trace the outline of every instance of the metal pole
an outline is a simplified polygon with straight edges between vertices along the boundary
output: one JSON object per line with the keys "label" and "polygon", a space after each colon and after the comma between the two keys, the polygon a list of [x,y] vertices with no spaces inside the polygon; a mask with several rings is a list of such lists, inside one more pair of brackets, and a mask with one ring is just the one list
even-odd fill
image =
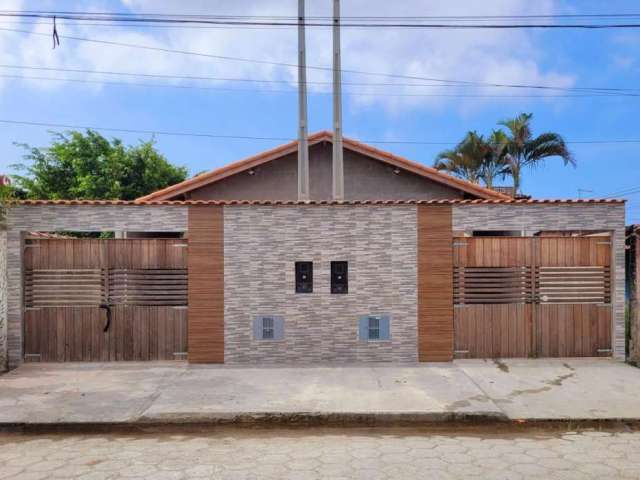
{"label": "metal pole", "polygon": [[343,150],[342,131],[342,116],[341,93],[341,64],[340,41],[340,0],[334,0],[333,5],[333,119],[334,123],[333,142],[333,158],[332,167],[333,189],[333,200],[344,200]]}
{"label": "metal pole", "polygon": [[305,0],[298,0],[298,92],[299,114],[298,141],[298,201],[306,201],[310,199],[309,192],[309,173],[307,117],[306,67],[305,26]]}

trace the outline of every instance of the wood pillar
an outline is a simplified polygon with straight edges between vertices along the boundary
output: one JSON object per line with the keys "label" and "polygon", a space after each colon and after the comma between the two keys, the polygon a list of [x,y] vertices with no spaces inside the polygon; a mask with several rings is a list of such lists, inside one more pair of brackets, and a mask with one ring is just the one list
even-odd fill
{"label": "wood pillar", "polygon": [[437,361],[449,361],[453,359],[454,336],[453,315],[453,257],[452,234],[452,205],[417,205],[418,276],[418,358],[420,362]]}
{"label": "wood pillar", "polygon": [[197,205],[189,206],[188,217],[188,300],[189,304],[188,317],[188,358],[190,363],[224,363],[224,215],[222,206]]}

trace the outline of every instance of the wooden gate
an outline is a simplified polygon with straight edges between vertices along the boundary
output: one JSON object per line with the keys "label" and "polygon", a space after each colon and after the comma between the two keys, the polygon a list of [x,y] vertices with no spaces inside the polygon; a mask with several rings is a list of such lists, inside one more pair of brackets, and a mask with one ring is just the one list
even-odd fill
{"label": "wooden gate", "polygon": [[609,237],[461,237],[454,239],[454,354],[460,358],[599,356],[611,354],[611,252]]}
{"label": "wooden gate", "polygon": [[187,241],[183,239],[49,239],[28,241],[25,247],[24,263],[25,273],[24,293],[25,305],[24,349],[26,362],[36,360],[50,362],[77,361],[141,361],[185,358],[187,349]]}

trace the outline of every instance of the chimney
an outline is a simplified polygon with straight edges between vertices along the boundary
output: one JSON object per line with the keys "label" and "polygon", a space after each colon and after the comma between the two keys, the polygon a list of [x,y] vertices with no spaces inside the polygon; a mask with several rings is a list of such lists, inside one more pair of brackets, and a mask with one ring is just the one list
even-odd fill
{"label": "chimney", "polygon": [[298,201],[307,201],[310,199],[309,190],[309,169],[307,132],[307,119],[306,66],[305,29],[305,0],[298,0],[298,90],[299,114],[298,137]]}
{"label": "chimney", "polygon": [[344,183],[343,160],[342,121],[341,88],[341,65],[340,42],[340,0],[333,0],[333,121],[334,125],[333,138],[333,154],[332,158],[333,200],[344,200]]}

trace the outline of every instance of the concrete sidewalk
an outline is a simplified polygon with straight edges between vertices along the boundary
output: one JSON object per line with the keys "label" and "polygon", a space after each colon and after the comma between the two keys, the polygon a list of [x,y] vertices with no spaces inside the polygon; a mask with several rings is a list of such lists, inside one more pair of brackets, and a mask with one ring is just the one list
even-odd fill
{"label": "concrete sidewalk", "polygon": [[189,365],[185,363],[28,364],[0,377],[0,425],[110,423],[140,424],[157,423],[336,423],[396,424],[458,420],[464,421],[555,420],[640,420],[640,369],[606,359],[556,359],[550,360],[513,360],[497,361],[467,360],[444,364],[426,364],[406,366],[358,366],[263,368]]}

